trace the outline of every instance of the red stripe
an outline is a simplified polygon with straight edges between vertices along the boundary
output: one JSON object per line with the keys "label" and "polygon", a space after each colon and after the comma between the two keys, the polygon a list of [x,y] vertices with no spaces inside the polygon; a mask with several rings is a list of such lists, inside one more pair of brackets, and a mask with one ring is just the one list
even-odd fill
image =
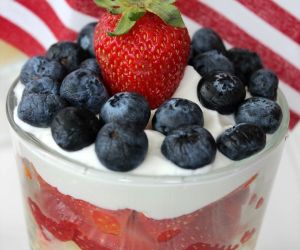
{"label": "red stripe", "polygon": [[292,112],[294,111],[290,111],[290,127],[291,129],[295,127],[295,126],[300,120],[300,115],[297,115],[299,114]]}
{"label": "red stripe", "polygon": [[299,44],[300,44],[300,21],[274,2],[270,0],[254,0],[250,1],[248,0],[238,0],[239,2],[274,27],[279,30],[283,33],[288,36]]}
{"label": "red stripe", "polygon": [[44,0],[40,0],[37,4],[37,0],[17,0],[19,3],[31,11],[35,14],[42,20],[44,21],[44,22],[54,34],[58,40],[74,40],[76,37],[76,32],[64,26],[64,25],[54,11],[50,5]]}
{"label": "red stripe", "polygon": [[14,24],[7,20],[1,16],[0,17],[0,39],[1,39],[9,43],[15,47],[19,49],[29,56],[39,55],[44,54],[45,50],[45,48],[35,39],[26,32]]}
{"label": "red stripe", "polygon": [[221,14],[213,10],[204,4],[195,0],[191,0],[187,1],[183,0],[178,0],[177,3],[178,7],[181,9],[182,13],[201,25],[210,27],[214,29],[226,40],[234,46],[237,47],[247,48],[256,51],[260,55],[263,60],[265,66],[275,71],[280,78],[291,87],[300,92],[300,71],[296,67],[289,63],[284,59],[273,51],[259,42],[226,18]]}
{"label": "red stripe", "polygon": [[66,0],[66,1],[72,8],[76,10],[84,13],[91,16],[98,18],[100,18],[103,13],[105,10],[101,8],[95,4],[94,0]]}

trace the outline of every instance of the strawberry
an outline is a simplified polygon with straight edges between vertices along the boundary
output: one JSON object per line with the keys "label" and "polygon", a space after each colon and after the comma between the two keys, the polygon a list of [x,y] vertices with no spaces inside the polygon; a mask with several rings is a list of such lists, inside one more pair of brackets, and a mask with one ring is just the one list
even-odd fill
{"label": "strawberry", "polygon": [[173,4],[176,1],[154,0],[141,0],[137,1],[127,0],[113,1],[115,0],[96,0],[95,2],[100,6],[105,8],[110,11],[103,14],[95,30],[95,34],[94,43],[96,56],[98,60],[106,86],[111,94],[126,91],[136,92],[142,95],[149,101],[151,108],[155,108],[171,97],[181,81],[188,58],[190,49],[190,38],[179,11]]}
{"label": "strawberry", "polygon": [[61,193],[54,187],[48,184],[36,171],[33,167],[30,170],[33,178],[39,183],[39,189],[34,195],[34,201],[29,198],[28,203],[35,220],[42,232],[46,232],[45,236],[49,233],[59,240],[64,241],[74,241],[82,250],[111,250],[118,249],[123,239],[127,233],[127,224],[130,219],[132,212],[128,209],[114,211],[105,209],[99,208],[89,203]]}
{"label": "strawberry", "polygon": [[46,229],[49,232],[58,239],[62,241],[67,241],[72,240],[74,234],[74,230],[75,230],[74,224],[70,223],[67,221],[62,221],[58,223],[48,218],[42,213],[40,209],[35,202],[33,202],[29,197],[28,202],[31,210],[36,222],[39,226],[42,231]]}
{"label": "strawberry", "polygon": [[95,242],[91,240],[86,237],[81,233],[77,231],[73,239],[76,243],[79,247],[80,245],[81,250],[113,250],[102,246],[101,246]]}
{"label": "strawberry", "polygon": [[117,249],[128,250],[134,249],[153,250],[235,250],[243,244],[249,241],[255,233],[255,228],[245,231],[244,225],[240,222],[242,207],[249,202],[250,194],[250,188],[253,184],[257,176],[252,177],[251,179],[229,194],[215,202],[192,213],[175,218],[169,219],[157,220],[149,218],[142,213],[129,209],[115,210],[111,210],[100,208],[82,200],[76,199],[68,195],[60,193],[58,189],[50,185],[39,176],[32,164],[28,164],[32,179],[39,184],[39,188],[32,197],[27,200],[34,218],[46,240],[52,240],[47,236],[51,235],[62,242],[73,241],[83,250],[113,250]]}
{"label": "strawberry", "polygon": [[[203,208],[192,213],[171,219],[157,220],[151,219],[140,213],[137,216],[137,224],[140,224],[143,229],[151,238],[155,244],[157,250],[171,250],[175,249],[182,250],[233,250],[238,249],[238,245],[231,242],[240,234],[240,222],[242,207],[248,202],[249,194],[250,194],[249,189],[255,178],[252,177],[249,181],[242,185],[232,192],[221,199]],[[175,246],[181,246],[176,248]]]}
{"label": "strawberry", "polygon": [[199,242],[199,243],[194,244],[190,245],[187,249],[184,250],[237,250],[239,246],[237,245],[225,247],[226,246],[213,245],[215,246],[208,244]]}

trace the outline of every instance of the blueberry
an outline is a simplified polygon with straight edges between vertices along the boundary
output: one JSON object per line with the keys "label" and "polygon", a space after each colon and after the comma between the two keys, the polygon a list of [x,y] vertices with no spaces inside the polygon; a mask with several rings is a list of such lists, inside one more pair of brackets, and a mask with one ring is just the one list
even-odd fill
{"label": "blueberry", "polygon": [[217,72],[217,73],[209,75],[204,76],[200,81],[197,89],[198,97],[202,105],[210,109],[215,110],[222,114],[229,114],[235,111],[239,104],[242,103],[246,95],[246,91],[244,86],[242,82],[235,76],[229,73],[223,72]]}
{"label": "blueberry", "polygon": [[192,48],[193,47],[190,47],[190,51],[188,61],[188,65],[189,65],[193,66],[194,64],[194,56],[195,58],[194,52]]}
{"label": "blueberry", "polygon": [[163,103],[157,110],[152,120],[152,125],[153,129],[162,133],[166,135],[173,130],[185,125],[196,125],[203,126],[204,121],[203,118],[203,114],[201,108],[195,103],[186,99],[176,98],[172,98]]}
{"label": "blueberry", "polygon": [[90,59],[87,59],[81,63],[80,68],[82,69],[86,69],[91,71],[97,75],[97,76],[101,77],[101,75],[99,65],[96,59],[92,58],[88,58]]}
{"label": "blueberry", "polygon": [[103,120],[107,123],[111,122],[122,123],[129,125],[134,126],[141,129],[145,128],[149,120],[151,111],[148,103],[144,97],[136,93],[132,92],[122,92],[116,94],[109,99],[103,106],[101,110],[100,114]]}
{"label": "blueberry", "polygon": [[90,70],[79,69],[74,71],[65,77],[62,83],[60,90],[60,95],[70,103],[74,106],[78,107],[82,107],[87,109],[96,114],[99,113],[99,110],[109,97],[107,91],[105,87],[99,78],[94,74]]}
{"label": "blueberry", "polygon": [[220,152],[232,160],[241,160],[250,156],[260,151],[265,147],[266,143],[266,135],[263,130],[259,127],[255,125],[243,123],[228,129],[217,138],[217,146]]}
{"label": "blueberry", "polygon": [[91,112],[83,108],[69,107],[61,110],[55,115],[51,124],[51,131],[54,141],[63,149],[69,151],[76,151],[88,146],[95,142],[98,133],[102,125],[101,121]]}
{"label": "blueberry", "polygon": [[23,121],[33,126],[40,127],[48,127],[50,124],[53,118],[56,113],[67,105],[65,101],[58,96],[53,94],[46,94],[28,93],[30,94],[23,95],[22,99],[18,107],[18,117]]}
{"label": "blueberry", "polygon": [[33,80],[36,80],[42,77],[48,77],[56,81],[60,81],[64,78],[65,74],[65,71],[63,67],[55,60],[51,60],[42,56],[37,56],[29,59],[24,65],[21,70],[20,77],[20,81],[25,85],[29,82]]}
{"label": "blueberry", "polygon": [[59,90],[58,83],[50,78],[48,77],[42,77],[42,78],[28,82],[24,90],[23,95],[25,95],[29,93],[46,94],[52,94],[57,95],[59,94]]}
{"label": "blueberry", "polygon": [[254,52],[246,49],[238,48],[233,48],[229,50],[228,50],[226,54],[226,55],[229,59],[234,65],[235,69],[235,73],[242,81],[245,85],[247,85],[250,78],[253,73],[258,70],[262,68],[263,68],[262,62],[260,58],[257,53]]}
{"label": "blueberry", "polygon": [[215,50],[212,50],[199,55],[198,56],[194,58],[194,67],[197,72],[202,76],[218,71],[228,72],[233,74],[234,72],[234,67],[227,57],[226,57],[221,53]]}
{"label": "blueberry", "polygon": [[236,123],[247,123],[256,125],[262,128],[265,133],[273,133],[277,130],[281,123],[282,119],[282,111],[280,106],[275,102],[271,100],[265,98],[259,97],[253,97],[246,100],[240,105],[235,114],[235,119]]}
{"label": "blueberry", "polygon": [[161,147],[161,151],[165,157],[177,165],[182,168],[189,169],[195,169],[200,168],[210,163],[214,160],[216,153],[216,144],[214,139],[212,135],[205,129],[201,127],[196,125],[190,126],[185,126],[175,130],[171,131],[166,137]]}
{"label": "blueberry", "polygon": [[220,37],[215,31],[209,28],[201,28],[203,29],[199,29],[193,36],[192,41],[191,47],[192,46],[193,55],[196,56],[202,53],[212,50],[216,50],[224,54],[226,50],[221,38]]}
{"label": "blueberry", "polygon": [[63,65],[68,73],[77,69],[82,61],[87,58],[85,53],[78,44],[71,42],[59,42],[54,44],[48,49],[48,50],[46,54],[49,59],[54,59],[58,61],[61,65]]}
{"label": "blueberry", "polygon": [[96,141],[95,147],[96,153],[101,163],[109,169],[114,171],[125,172],[132,170],[142,163],[146,156],[148,148],[148,139],[144,131],[142,130],[131,129],[131,127],[115,123],[108,123],[102,128],[98,134]]}
{"label": "blueberry", "polygon": [[83,50],[85,50],[91,57],[95,57],[94,44],[94,34],[95,28],[97,24],[95,21],[84,26],[79,33],[77,38],[77,42]]}
{"label": "blueberry", "polygon": [[258,96],[267,98],[272,100],[276,100],[277,95],[278,83],[278,77],[270,70],[265,69],[261,69],[252,74],[252,75],[249,82],[249,92],[250,92],[252,96]]}

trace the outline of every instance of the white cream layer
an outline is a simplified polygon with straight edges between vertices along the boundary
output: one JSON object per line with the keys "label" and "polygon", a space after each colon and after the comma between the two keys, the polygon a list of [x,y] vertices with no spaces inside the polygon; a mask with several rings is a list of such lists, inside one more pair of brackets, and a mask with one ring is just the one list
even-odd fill
{"label": "white cream layer", "polygon": [[[278,164],[280,153],[276,152],[250,167],[245,167],[226,176],[199,182],[186,182],[185,177],[200,174],[204,174],[214,169],[226,166],[232,161],[218,152],[215,161],[211,164],[195,171],[182,169],[168,160],[161,154],[160,149],[164,136],[156,131],[146,130],[149,142],[149,148],[147,156],[143,163],[133,171],[122,174],[119,179],[109,174],[110,170],[104,167],[98,160],[94,150],[94,144],[77,152],[69,153],[59,148],[52,138],[50,128],[45,129],[33,127],[21,121],[18,117],[16,107],[14,114],[15,121],[23,130],[32,134],[44,144],[61,154],[95,169],[103,171],[103,173],[96,176],[90,171],[85,168],[79,169],[73,168],[70,162],[67,167],[60,160],[55,158],[49,159],[33,152],[30,145],[25,142],[19,144],[19,151],[32,162],[43,179],[56,188],[62,193],[80,199],[100,207],[113,210],[129,208],[143,213],[147,216],[154,219],[163,219],[172,218],[191,213],[225,196],[247,181],[260,170],[261,166]],[[188,99],[197,103],[201,108],[204,114],[204,127],[210,131],[215,138],[223,131],[234,124],[232,116],[223,116],[214,111],[202,107],[198,100],[196,90],[200,77],[194,69],[188,66],[182,81],[174,96]],[[153,183],[130,180],[132,176],[154,176]],[[20,101],[24,87],[20,82],[15,89],[16,98]],[[165,176],[178,176],[176,184],[169,180],[156,185],[156,181],[165,180]]]}
{"label": "white cream layer", "polygon": [[[158,132],[149,129],[145,130],[149,143],[149,148],[146,158],[141,165],[127,174],[132,175],[166,176],[186,176],[201,173],[205,173],[215,168],[219,168],[228,164],[230,160],[217,151],[216,160],[211,164],[197,170],[189,170],[183,169],[177,166],[163,156],[160,150],[160,148],[165,136]],[[203,107],[200,103],[197,96],[197,87],[200,77],[198,73],[191,66],[187,66],[184,77],[175,93],[174,93],[173,97],[178,97],[188,99],[198,104],[202,109],[204,116],[204,127],[210,131],[215,138],[227,128],[233,125],[234,123],[232,116],[226,116],[218,114],[216,111],[209,110]],[[60,148],[55,142],[52,137],[50,128],[40,128],[34,127],[20,120],[17,116],[17,107],[14,112],[14,117],[16,124],[25,131],[34,135],[39,140],[56,151],[70,158],[93,168],[105,171],[109,171],[97,158],[93,144],[81,150],[74,152],[68,152]],[[15,87],[15,94],[19,103],[24,89],[24,85],[20,83]]]}

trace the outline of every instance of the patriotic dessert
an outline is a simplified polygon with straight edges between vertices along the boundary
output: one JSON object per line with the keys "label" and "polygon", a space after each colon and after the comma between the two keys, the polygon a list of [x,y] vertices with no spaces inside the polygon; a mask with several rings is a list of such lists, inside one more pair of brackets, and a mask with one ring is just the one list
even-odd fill
{"label": "patriotic dessert", "polygon": [[[22,68],[19,81],[13,89],[17,102],[13,115],[14,121],[19,128],[34,138],[48,153],[36,153],[27,142],[20,143],[18,154],[23,173],[23,181],[32,249],[133,250],[221,250],[254,249],[265,205],[276,170],[272,165],[278,165],[281,147],[271,152],[269,146],[274,137],[279,137],[283,121],[288,119],[283,110],[284,101],[278,97],[278,78],[272,71],[265,69],[259,55],[255,52],[239,48],[226,49],[220,36],[210,28],[204,28],[197,31],[191,39],[179,12],[172,1],[109,1],[97,0],[96,4],[108,10],[97,23],[87,24],[78,35],[77,41],[62,41],[52,45],[45,54],[30,58]],[[228,170],[228,175],[217,174],[224,169]],[[252,162],[259,157],[260,163]]]}

